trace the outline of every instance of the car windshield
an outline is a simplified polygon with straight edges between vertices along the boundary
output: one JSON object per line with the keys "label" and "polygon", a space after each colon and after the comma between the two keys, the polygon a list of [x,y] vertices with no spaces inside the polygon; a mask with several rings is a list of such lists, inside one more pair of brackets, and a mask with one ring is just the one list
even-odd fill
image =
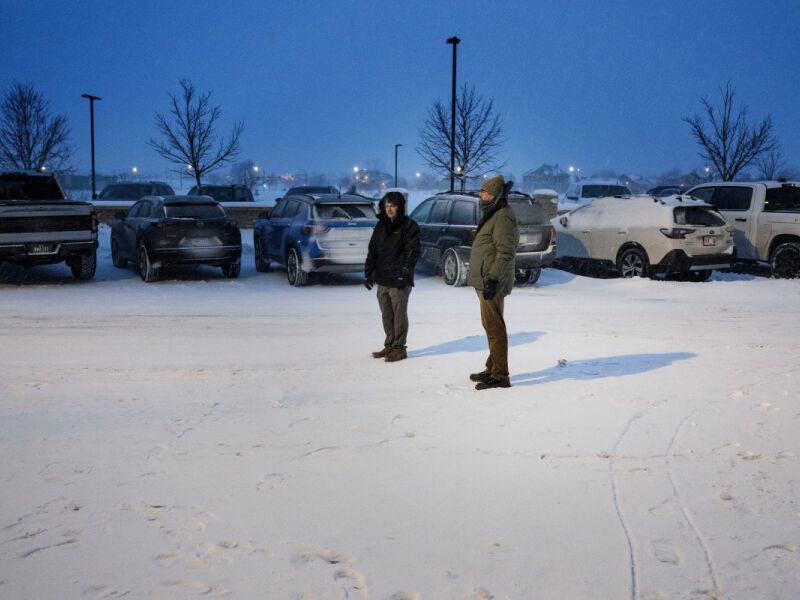
{"label": "car windshield", "polygon": [[228,187],[202,187],[201,190],[201,195],[209,196],[216,200],[221,202],[226,201],[232,201],[232,189]]}
{"label": "car windshield", "polygon": [[618,185],[585,185],[582,189],[582,197],[587,198],[595,198],[622,195],[631,195],[630,191],[626,186]]}
{"label": "car windshield", "polygon": [[210,219],[226,217],[226,213],[220,206],[213,204],[176,204],[165,206],[165,217],[172,218]]}
{"label": "car windshield", "polygon": [[337,203],[335,204],[319,204],[314,207],[316,219],[377,219],[374,210],[371,204],[353,204]]}
{"label": "car windshield", "polygon": [[529,198],[522,196],[509,196],[508,201],[511,208],[520,224],[545,224],[550,221],[543,207]]}
{"label": "car windshield", "polygon": [[674,209],[674,215],[675,223],[679,225],[712,226],[724,226],[726,222],[724,218],[714,209],[702,207],[679,207]]}
{"label": "car windshield", "polygon": [[290,189],[287,193],[287,195],[294,194],[322,194],[339,193],[336,189],[331,186],[298,186]]}
{"label": "car windshield", "polygon": [[48,176],[6,175],[0,177],[0,200],[64,200],[65,198],[54,177]]}

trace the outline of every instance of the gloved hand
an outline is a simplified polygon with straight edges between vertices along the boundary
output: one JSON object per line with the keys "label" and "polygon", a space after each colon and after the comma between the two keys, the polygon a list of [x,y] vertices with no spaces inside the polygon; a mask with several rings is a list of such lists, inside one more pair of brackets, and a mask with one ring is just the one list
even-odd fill
{"label": "gloved hand", "polygon": [[497,280],[493,279],[487,279],[483,287],[483,298],[486,300],[490,300],[497,295]]}
{"label": "gloved hand", "polygon": [[363,281],[363,284],[365,288],[369,291],[371,290],[374,284],[374,280],[370,277],[366,277]]}

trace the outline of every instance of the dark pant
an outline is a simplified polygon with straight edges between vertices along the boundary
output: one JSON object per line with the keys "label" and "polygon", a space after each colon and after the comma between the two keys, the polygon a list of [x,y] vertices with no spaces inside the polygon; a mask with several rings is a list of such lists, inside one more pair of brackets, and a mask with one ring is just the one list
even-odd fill
{"label": "dark pant", "polygon": [[507,380],[509,376],[508,361],[508,340],[506,326],[503,315],[504,309],[504,300],[502,296],[496,295],[490,300],[484,299],[482,290],[476,290],[479,298],[482,324],[487,336],[489,348],[489,356],[486,362],[486,369],[494,379]]}
{"label": "dark pant", "polygon": [[382,316],[383,327],[386,335],[384,347],[405,350],[409,324],[408,320],[407,309],[411,287],[401,289],[377,285],[377,297]]}

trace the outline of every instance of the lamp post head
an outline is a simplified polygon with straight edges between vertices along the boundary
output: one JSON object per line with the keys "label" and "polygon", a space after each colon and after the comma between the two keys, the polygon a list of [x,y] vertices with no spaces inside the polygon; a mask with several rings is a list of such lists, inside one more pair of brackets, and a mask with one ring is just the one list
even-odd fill
{"label": "lamp post head", "polygon": [[452,37],[447,39],[446,43],[449,44],[457,45],[461,41],[458,37],[454,36]]}
{"label": "lamp post head", "polygon": [[85,93],[80,96],[89,99],[90,101],[101,100],[102,98],[86,93]]}

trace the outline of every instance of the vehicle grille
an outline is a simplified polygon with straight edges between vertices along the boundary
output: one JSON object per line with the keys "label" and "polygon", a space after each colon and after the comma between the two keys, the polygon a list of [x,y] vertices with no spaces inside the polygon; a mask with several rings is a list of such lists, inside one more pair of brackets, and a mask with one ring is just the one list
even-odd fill
{"label": "vehicle grille", "polygon": [[77,231],[92,230],[92,224],[91,216],[87,215],[77,216],[39,217],[5,217],[0,220],[0,233],[22,233],[72,231]]}

